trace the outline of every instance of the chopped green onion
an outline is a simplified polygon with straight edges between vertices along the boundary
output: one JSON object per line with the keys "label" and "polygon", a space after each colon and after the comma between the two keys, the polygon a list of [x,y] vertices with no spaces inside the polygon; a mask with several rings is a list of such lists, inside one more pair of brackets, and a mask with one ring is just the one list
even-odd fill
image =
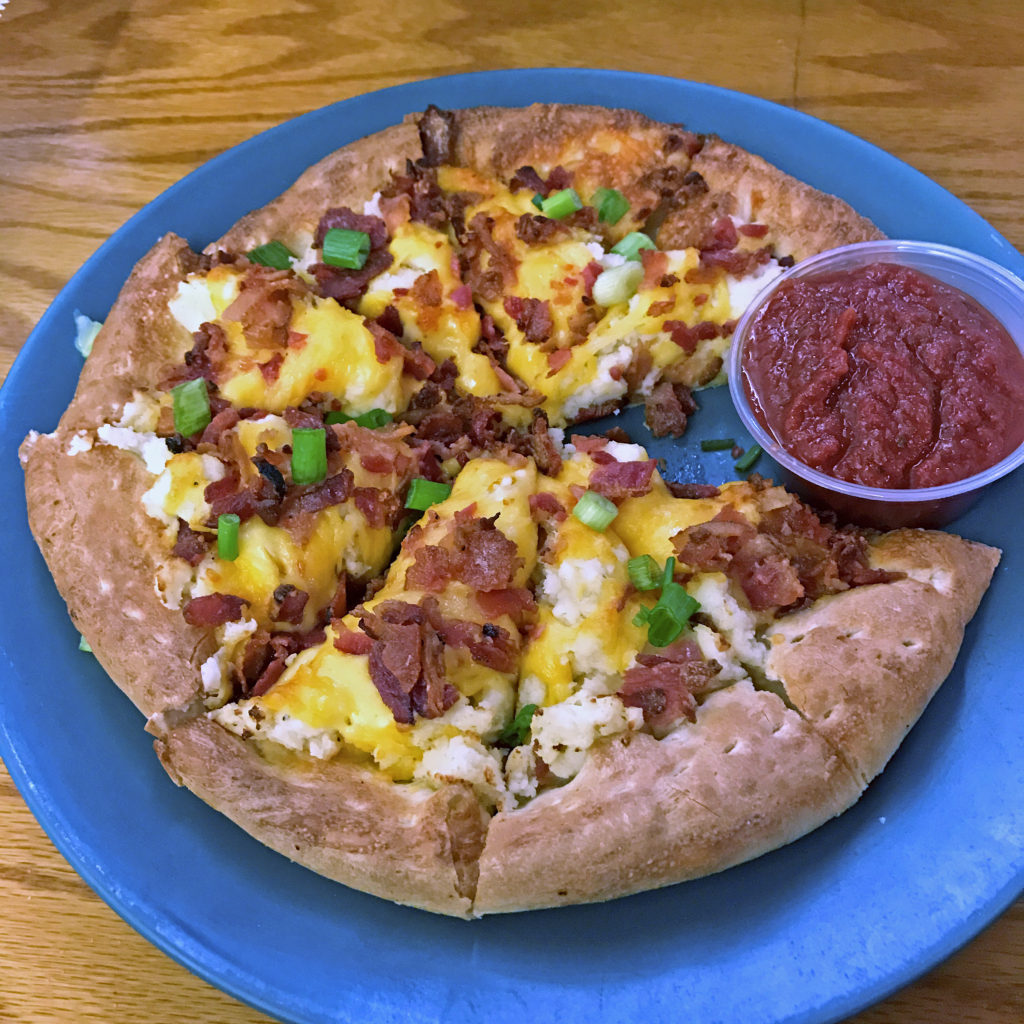
{"label": "chopped green onion", "polygon": [[283,243],[277,240],[273,240],[250,250],[247,254],[247,258],[252,262],[275,269],[289,269],[295,256]]}
{"label": "chopped green onion", "polygon": [[720,438],[718,439],[708,439],[700,441],[701,452],[711,452],[731,449],[736,445],[735,439],[731,438]]}
{"label": "chopped green onion", "polygon": [[544,198],[540,193],[535,193],[531,199],[531,203],[539,210],[543,210],[543,206]]}
{"label": "chopped green onion", "polygon": [[656,249],[654,242],[644,232],[631,232],[612,247],[610,252],[623,256],[626,260],[640,261],[640,253],[641,249]]}
{"label": "chopped green onion", "polygon": [[760,445],[755,443],[747,451],[735,464],[735,470],[739,472],[746,472],[757,462],[763,451]]}
{"label": "chopped green onion", "polygon": [[623,194],[616,189],[604,187],[597,190],[592,197],[590,205],[597,209],[599,221],[613,225],[621,219],[630,208],[629,202]]}
{"label": "chopped green onion", "polygon": [[340,411],[328,411],[324,418],[326,425],[339,424],[347,422],[354,422],[359,426],[376,429],[392,422],[393,418],[392,414],[383,409],[375,408],[354,417]]}
{"label": "chopped green onion", "polygon": [[327,471],[326,438],[325,428],[292,428],[292,457],[291,470],[292,480],[295,484],[302,485],[313,484],[325,479]]}
{"label": "chopped green onion", "polygon": [[374,408],[365,413],[359,415],[355,417],[356,424],[360,426],[375,429],[393,422],[393,418],[392,414],[381,408]]}
{"label": "chopped green onion", "polygon": [[661,571],[656,560],[649,553],[629,559],[627,563],[627,571],[631,582],[639,590],[653,590],[658,588]]}
{"label": "chopped green onion", "polygon": [[639,262],[628,261],[619,266],[606,269],[595,278],[591,295],[597,304],[605,307],[628,302],[636,292],[644,276],[644,270]]}
{"label": "chopped green onion", "polygon": [[78,647],[79,650],[86,653],[93,653],[91,646],[84,636],[85,635],[80,635]]}
{"label": "chopped green onion", "polygon": [[648,642],[654,647],[665,647],[672,643],[680,634],[692,615],[700,608],[700,604],[680,584],[670,582],[665,584],[658,602],[651,610],[648,622]]}
{"label": "chopped green onion", "polygon": [[640,627],[647,624],[649,620],[652,609],[642,605],[634,617],[631,623],[635,626]]}
{"label": "chopped green onion", "polygon": [[411,483],[405,502],[405,508],[423,511],[435,504],[445,500],[450,495],[452,488],[450,484],[431,481],[424,478],[414,478]]}
{"label": "chopped green onion", "polygon": [[580,498],[573,509],[573,515],[587,526],[599,532],[603,532],[615,518],[618,512],[617,506],[610,500],[597,492],[588,490]]}
{"label": "chopped green onion", "polygon": [[239,556],[239,535],[240,517],[232,512],[218,515],[217,530],[217,549],[219,558],[226,561],[234,561]]}
{"label": "chopped green onion", "polygon": [[184,437],[189,437],[205,429],[211,419],[208,389],[206,380],[200,377],[180,384],[171,389],[175,431]]}
{"label": "chopped green onion", "polygon": [[497,738],[497,744],[501,746],[508,746],[513,747],[522,745],[530,731],[532,718],[539,706],[535,704],[527,704],[522,707],[509,725]]}
{"label": "chopped green onion", "polygon": [[361,269],[365,264],[371,248],[369,235],[365,232],[341,228],[331,228],[326,232],[322,247],[323,263],[347,269]]}
{"label": "chopped green onion", "polygon": [[94,341],[102,326],[101,322],[96,321],[76,309],[73,314],[76,330],[76,335],[74,343],[77,350],[83,357],[87,357],[91,352]]}
{"label": "chopped green onion", "polygon": [[582,208],[583,204],[579,194],[573,188],[566,188],[543,199],[540,209],[545,216],[554,219],[562,219]]}

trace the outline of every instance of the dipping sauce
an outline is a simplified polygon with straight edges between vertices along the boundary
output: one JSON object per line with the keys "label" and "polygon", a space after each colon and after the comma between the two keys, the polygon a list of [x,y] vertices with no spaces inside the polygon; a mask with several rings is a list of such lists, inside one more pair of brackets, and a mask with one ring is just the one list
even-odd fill
{"label": "dipping sauce", "polygon": [[998,463],[1024,442],[1024,356],[1001,323],[965,293],[909,267],[882,262],[782,282],[753,322],[742,355],[743,385],[757,419],[795,458],[827,475],[866,486],[886,488],[926,488],[963,479]]}

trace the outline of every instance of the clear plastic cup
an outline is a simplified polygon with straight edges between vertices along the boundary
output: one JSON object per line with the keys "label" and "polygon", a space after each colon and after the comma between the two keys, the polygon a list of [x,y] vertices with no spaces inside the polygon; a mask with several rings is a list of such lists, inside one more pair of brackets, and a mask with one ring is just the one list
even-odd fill
{"label": "clear plastic cup", "polygon": [[1024,443],[996,464],[974,475],[940,486],[911,489],[869,487],[827,475],[797,460],[756,417],[747,396],[743,359],[745,343],[754,320],[782,282],[884,262],[911,267],[968,294],[1000,321],[1016,344],[1024,353],[1024,281],[999,265],[972,253],[935,243],[898,240],[887,240],[859,243],[834,249],[804,260],[772,282],[756,296],[736,326],[730,360],[730,393],[737,412],[753,439],[783,468],[783,483],[813,501],[831,506],[843,519],[886,530],[901,527],[943,527],[965,512],[981,495],[985,487],[1016,469],[1024,460]]}

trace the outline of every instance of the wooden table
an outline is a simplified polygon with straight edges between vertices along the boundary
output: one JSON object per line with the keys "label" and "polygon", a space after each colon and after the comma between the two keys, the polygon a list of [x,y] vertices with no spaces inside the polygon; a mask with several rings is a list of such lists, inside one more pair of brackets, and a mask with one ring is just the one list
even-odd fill
{"label": "wooden table", "polygon": [[[699,17],[670,0],[592,0],[568,8],[536,0],[430,0],[343,4],[188,0],[9,1],[0,19],[0,371],[4,376],[28,332],[73,272],[128,216],[191,169],[255,132],[328,102],[406,81],[454,72],[516,66],[599,66],[691,78],[753,93],[833,122],[905,159],[969,203],[1017,246],[1024,246],[1024,190],[1019,169],[1024,121],[1024,19],[1017,0],[938,4],[931,0],[741,2],[708,5]],[[253,1022],[267,1020],[191,975],[130,929],[93,894],[54,850],[4,772],[0,787],[0,1022]],[[928,976],[855,1019],[858,1024],[1016,1024],[1024,1018],[1024,901],[1019,901],[996,924]]]}

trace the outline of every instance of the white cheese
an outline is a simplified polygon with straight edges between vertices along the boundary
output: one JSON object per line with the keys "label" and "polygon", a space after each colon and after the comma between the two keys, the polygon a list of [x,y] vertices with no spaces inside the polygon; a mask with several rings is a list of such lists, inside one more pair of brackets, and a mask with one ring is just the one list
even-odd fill
{"label": "white cheese", "polygon": [[504,809],[514,805],[507,792],[501,763],[497,755],[483,746],[480,742],[470,737],[458,735],[445,740],[425,752],[413,775],[417,780],[443,784],[447,782],[468,782],[484,800]]}
{"label": "white cheese", "polygon": [[735,278],[730,275],[726,278],[729,294],[732,318],[740,318],[761,290],[783,273],[783,269],[776,261],[769,261],[753,273],[741,278]]}
{"label": "white cheese", "polygon": [[557,566],[543,565],[540,595],[551,606],[555,618],[566,625],[573,626],[579,625],[584,618],[595,613],[600,605],[602,583],[608,570],[600,558],[580,559],[566,558]]}
{"label": "white cheese", "polygon": [[202,323],[216,321],[217,312],[204,278],[200,277],[191,277],[179,283],[176,295],[168,301],[168,307],[173,317],[187,330],[191,333],[198,331]]}
{"label": "white cheese", "polygon": [[539,709],[533,716],[531,731],[534,752],[561,778],[573,778],[585,763],[587,752],[598,738],[615,735],[642,725],[642,710],[635,708],[627,708],[617,696],[590,696],[578,694],[563,703]]}
{"label": "white cheese", "polygon": [[93,440],[86,431],[80,430],[74,434],[68,444],[67,453],[70,457],[91,450],[93,446]]}
{"label": "white cheese", "polygon": [[143,459],[149,472],[155,475],[163,471],[172,454],[163,439],[151,434],[137,432],[131,429],[107,424],[102,424],[97,431],[98,439],[107,444],[134,453]]}

